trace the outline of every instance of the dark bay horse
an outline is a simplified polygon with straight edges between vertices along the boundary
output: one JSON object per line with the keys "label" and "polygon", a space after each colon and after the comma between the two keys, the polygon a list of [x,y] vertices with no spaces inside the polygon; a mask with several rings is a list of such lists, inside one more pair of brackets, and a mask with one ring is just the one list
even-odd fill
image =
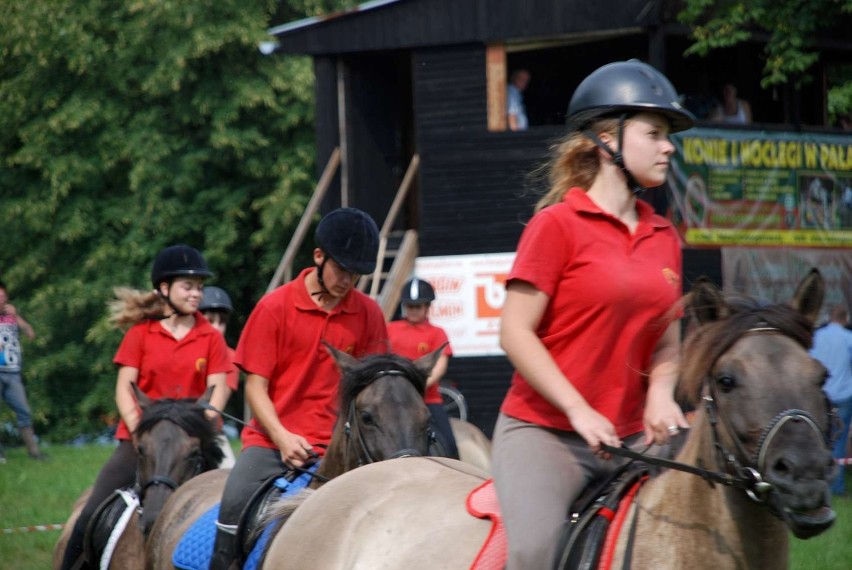
{"label": "dark bay horse", "polygon": [[[198,474],[218,467],[224,455],[217,442],[217,434],[213,423],[206,418],[204,406],[208,403],[213,387],[209,388],[203,396],[197,399],[166,399],[152,400],[133,383],[133,387],[142,415],[134,434],[134,439],[138,457],[137,470],[137,483],[142,512],[141,517],[133,511],[111,557],[110,567],[122,570],[144,568],[144,546],[145,538],[166,501],[179,486]],[[53,564],[56,569],[60,566],[67,541],[74,524],[88,497],[89,489],[77,501],[54,550]]]}
{"label": "dark bay horse", "polygon": [[[339,406],[340,414],[330,442],[311,487],[319,488],[325,479],[332,479],[356,467],[397,457],[427,455],[431,441],[430,416],[422,398],[426,380],[440,354],[440,349],[415,361],[392,354],[371,355],[360,360],[328,346],[342,373]],[[151,533],[148,543],[148,568],[172,569],[172,553],[187,529],[202,515],[219,502],[229,470],[220,469],[202,475],[179,489],[166,505]]]}
{"label": "dark bay horse", "polygon": [[[803,280],[789,304],[767,305],[725,302],[716,287],[706,281],[697,282],[686,303],[697,324],[684,344],[680,386],[698,409],[685,443],[675,460],[717,474],[716,483],[680,470],[669,469],[644,484],[616,541],[612,568],[653,569],[713,568],[718,569],[787,568],[788,532],[804,539],[829,529],[835,517],[829,505],[828,483],[835,470],[826,439],[831,419],[822,387],[826,370],[808,355],[813,323],[823,299],[824,283],[815,270]],[[452,459],[414,458],[367,466],[339,477],[309,497],[270,543],[264,568],[287,569],[321,568],[325,570],[360,568],[469,569],[491,527],[491,523],[468,515],[463,504],[469,492],[484,481],[482,473]]]}

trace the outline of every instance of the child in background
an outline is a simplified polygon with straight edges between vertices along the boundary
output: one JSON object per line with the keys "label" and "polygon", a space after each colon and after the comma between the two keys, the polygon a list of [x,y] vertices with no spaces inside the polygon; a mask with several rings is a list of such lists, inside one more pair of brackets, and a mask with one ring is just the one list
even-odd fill
{"label": "child in background", "polygon": [[443,345],[447,345],[428,378],[424,400],[431,413],[436,434],[448,457],[458,458],[458,450],[449,419],[439,391],[439,383],[446,371],[452,351],[445,330],[429,323],[428,316],[431,303],[435,298],[434,290],[428,282],[415,277],[405,283],[401,296],[401,306],[403,319],[388,323],[388,333],[391,349],[395,353],[411,359],[416,359],[436,350]]}
{"label": "child in background", "polygon": [[[226,291],[216,286],[206,286],[203,290],[203,298],[198,309],[208,321],[213,328],[217,330],[225,337],[229,318],[234,309],[230,298]],[[235,456],[226,436],[220,432],[219,439],[219,446],[223,451],[225,456],[219,468],[232,468],[235,462]],[[237,391],[239,387],[239,370],[235,367],[226,375],[226,383],[229,389],[229,395]],[[227,350],[229,359],[233,363],[236,351],[228,345]]]}

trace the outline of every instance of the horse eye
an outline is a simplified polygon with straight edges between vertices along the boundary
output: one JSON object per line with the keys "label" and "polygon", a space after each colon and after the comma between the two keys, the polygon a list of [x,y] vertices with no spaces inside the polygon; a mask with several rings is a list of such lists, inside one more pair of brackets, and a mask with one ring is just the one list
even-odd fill
{"label": "horse eye", "polygon": [[724,375],[717,379],[717,383],[723,393],[728,393],[736,387],[736,381],[733,377],[728,375]]}
{"label": "horse eye", "polygon": [[363,411],[361,413],[361,422],[365,425],[374,425],[374,421],[372,416],[369,412]]}

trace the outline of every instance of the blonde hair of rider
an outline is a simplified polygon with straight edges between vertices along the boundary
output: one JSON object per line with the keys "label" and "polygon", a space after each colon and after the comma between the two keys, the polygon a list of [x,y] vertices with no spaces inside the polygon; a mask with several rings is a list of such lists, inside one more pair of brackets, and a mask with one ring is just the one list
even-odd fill
{"label": "blonde hair of rider", "polygon": [[116,299],[109,303],[111,313],[110,322],[118,328],[125,329],[145,320],[160,319],[165,316],[166,304],[162,297],[154,291],[141,291],[126,287],[118,287],[114,289]]}
{"label": "blonde hair of rider", "polygon": [[[551,160],[541,167],[546,173],[549,186],[548,192],[538,200],[534,209],[535,214],[547,207],[561,202],[570,188],[575,187],[587,189],[591,186],[600,170],[599,147],[581,131],[573,131],[551,147]],[[587,129],[597,134],[608,133],[615,137],[618,127],[618,119],[610,119],[597,120]]]}

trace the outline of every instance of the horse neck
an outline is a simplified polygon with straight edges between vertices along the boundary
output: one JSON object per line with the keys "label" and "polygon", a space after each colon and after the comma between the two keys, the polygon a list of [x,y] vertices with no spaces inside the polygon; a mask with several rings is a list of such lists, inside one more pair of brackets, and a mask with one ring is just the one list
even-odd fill
{"label": "horse neck", "polygon": [[[706,529],[707,539],[713,541],[717,551],[726,551],[745,563],[744,568],[787,568],[788,533],[785,525],[764,506],[751,500],[742,489],[717,484],[711,485],[699,476],[675,470],[668,470],[645,484],[637,500],[641,510],[638,518],[650,519],[662,537],[666,535],[673,549],[686,549],[685,555],[691,559],[696,556],[695,543],[696,536],[703,536],[701,529]],[[689,436],[677,458],[679,462],[715,471],[721,471],[714,447],[712,431],[703,411],[698,413]]]}

